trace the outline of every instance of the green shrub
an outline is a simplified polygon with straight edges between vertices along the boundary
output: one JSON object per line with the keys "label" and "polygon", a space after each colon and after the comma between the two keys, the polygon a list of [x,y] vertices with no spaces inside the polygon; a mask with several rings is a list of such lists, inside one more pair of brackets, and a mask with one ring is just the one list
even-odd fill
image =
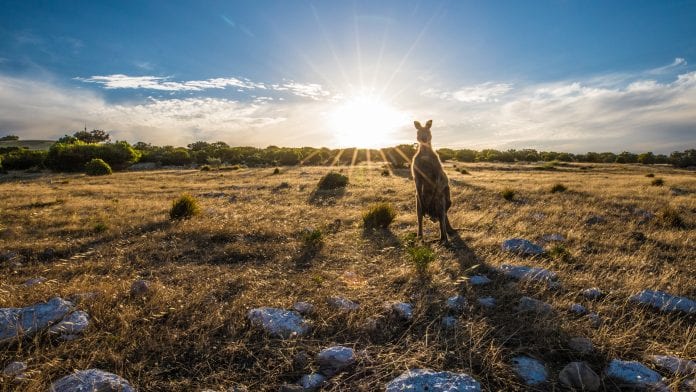
{"label": "green shrub", "polygon": [[569,251],[561,244],[557,244],[547,251],[548,255],[553,258],[565,262],[570,262],[572,257]]}
{"label": "green shrub", "polygon": [[550,191],[552,193],[563,192],[567,190],[567,187],[560,183],[554,184]]}
{"label": "green shrub", "polygon": [[644,176],[651,178],[656,176],[655,175],[654,173],[653,173],[649,173]]}
{"label": "green shrub", "polygon": [[339,173],[335,172],[328,172],[319,182],[317,187],[321,190],[331,190],[335,189],[344,188],[348,183],[348,177]]}
{"label": "green shrub", "polygon": [[663,186],[664,184],[664,180],[661,178],[656,178],[652,180],[651,185],[654,186]]}
{"label": "green shrub", "polygon": [[302,235],[302,237],[305,247],[312,248],[316,248],[322,245],[323,241],[323,232],[319,229],[314,229],[312,230],[305,230]]}
{"label": "green shrub", "polygon": [[173,203],[169,213],[170,219],[174,220],[179,219],[187,219],[195,215],[199,214],[200,208],[197,200],[193,197],[187,194],[183,194],[177,199]]}
{"label": "green shrub", "polygon": [[211,171],[211,169],[212,169],[210,165],[202,165],[200,168],[201,171]]}
{"label": "green shrub", "polygon": [[276,175],[280,174],[280,169],[276,167],[273,172],[273,173],[271,174]]}
{"label": "green shrub", "polygon": [[386,229],[393,221],[397,214],[391,204],[387,203],[378,203],[369,207],[369,209],[364,213],[362,217],[365,228],[382,228]]}
{"label": "green shrub", "polygon": [[94,158],[88,162],[85,166],[85,171],[88,175],[95,176],[108,175],[112,174],[111,167],[103,160],[98,158]]}
{"label": "green shrub", "polygon": [[658,214],[659,221],[665,226],[675,228],[685,228],[686,225],[682,217],[677,210],[669,206],[667,206],[661,210]]}
{"label": "green shrub", "polygon": [[42,150],[35,150],[21,149],[9,153],[4,156],[2,164],[5,170],[26,170],[35,167],[43,168],[45,164],[47,155],[47,152]]}
{"label": "green shrub", "polygon": [[513,189],[509,188],[506,188],[501,191],[501,195],[504,199],[508,201],[512,201],[514,198],[516,193]]}
{"label": "green shrub", "polygon": [[425,274],[430,264],[435,258],[435,254],[429,247],[425,246],[416,246],[408,248],[408,253],[411,259],[411,261],[414,265],[416,270],[419,274]]}
{"label": "green shrub", "polygon": [[139,157],[139,152],[135,150],[126,142],[122,142],[99,144],[89,144],[78,141],[72,144],[56,143],[49,149],[46,161],[47,166],[53,170],[58,171],[82,171],[87,163],[93,159],[98,158],[103,160],[112,168],[116,170],[124,169],[131,164],[137,161]]}
{"label": "green shrub", "polygon": [[97,233],[102,233],[108,230],[108,225],[105,223],[101,222],[94,224],[94,231]]}

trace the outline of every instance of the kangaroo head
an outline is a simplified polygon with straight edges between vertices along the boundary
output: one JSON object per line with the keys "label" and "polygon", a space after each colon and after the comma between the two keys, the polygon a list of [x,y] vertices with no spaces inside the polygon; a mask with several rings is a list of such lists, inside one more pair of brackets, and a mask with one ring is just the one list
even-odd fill
{"label": "kangaroo head", "polygon": [[417,129],[417,138],[418,142],[423,143],[429,144],[431,142],[432,136],[430,129],[432,125],[432,120],[428,120],[423,128],[419,121],[414,121],[415,128]]}

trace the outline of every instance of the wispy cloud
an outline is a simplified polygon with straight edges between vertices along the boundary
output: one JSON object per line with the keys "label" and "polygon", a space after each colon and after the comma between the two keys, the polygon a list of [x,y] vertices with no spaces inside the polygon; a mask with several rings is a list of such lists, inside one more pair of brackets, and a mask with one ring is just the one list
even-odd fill
{"label": "wispy cloud", "polygon": [[428,97],[433,97],[448,100],[469,103],[498,102],[500,96],[504,95],[512,89],[512,84],[487,82],[478,85],[462,87],[456,90],[448,91],[443,91],[435,89],[427,89],[422,94]]}
{"label": "wispy cloud", "polygon": [[684,58],[678,57],[677,56],[672,63],[661,67],[655,68],[651,70],[648,71],[649,74],[660,74],[672,71],[674,68],[683,67],[689,64],[687,62]]}
{"label": "wispy cloud", "polygon": [[103,85],[107,89],[145,89],[165,91],[199,91],[207,89],[223,89],[227,87],[234,87],[244,89],[266,89],[265,85],[235,78],[216,78],[204,80],[196,80],[180,82],[172,81],[165,77],[149,76],[132,76],[121,74],[114,74],[105,76],[92,76],[88,78],[74,78],[77,80],[89,83],[94,83]]}

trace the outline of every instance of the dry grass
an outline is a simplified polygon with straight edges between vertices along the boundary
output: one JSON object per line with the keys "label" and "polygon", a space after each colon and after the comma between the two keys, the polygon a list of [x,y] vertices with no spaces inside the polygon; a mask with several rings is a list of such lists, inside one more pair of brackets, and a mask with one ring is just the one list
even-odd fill
{"label": "dry grass", "polygon": [[[545,360],[551,373],[551,389],[557,386],[557,372],[570,360],[587,359],[598,374],[612,357],[641,360],[652,354],[672,354],[687,358],[696,358],[696,330],[694,317],[658,313],[626,303],[628,296],[644,288],[663,289],[675,294],[696,297],[694,252],[696,204],[696,178],[692,173],[666,168],[650,167],[670,184],[693,192],[679,196],[645,182],[645,168],[629,165],[596,165],[585,171],[571,164],[552,171],[537,171],[526,165],[468,164],[466,177],[448,167],[454,203],[449,216],[459,233],[449,248],[438,245],[436,224],[427,224],[426,239],[436,256],[425,277],[418,274],[410,262],[406,238],[416,230],[413,184],[405,170],[395,170],[393,176],[381,176],[381,166],[344,168],[351,180],[344,192],[315,194],[316,183],[330,169],[318,167],[285,167],[282,177],[269,175],[267,168],[204,172],[196,170],[119,173],[99,178],[80,175],[42,174],[0,177],[0,249],[19,253],[21,262],[0,264],[0,307],[25,306],[57,295],[68,298],[77,293],[94,292],[99,295],[77,305],[91,315],[92,324],[83,339],[60,343],[44,335],[0,348],[0,368],[12,360],[28,360],[30,372],[26,381],[0,380],[0,391],[20,390],[39,391],[74,369],[96,367],[122,375],[141,391],[184,391],[245,386],[251,391],[277,390],[280,385],[296,381],[310,369],[292,361],[301,350],[311,355],[334,343],[354,347],[361,355],[355,367],[330,381],[325,390],[378,390],[389,380],[411,367],[468,372],[490,390],[525,390],[509,366],[511,356],[523,353]],[[318,307],[309,336],[284,341],[270,338],[251,328],[245,318],[248,309],[258,306],[290,307],[296,300],[310,301]],[[553,232],[566,236],[564,247],[572,257],[525,259],[501,253],[500,242],[509,237],[537,238]],[[563,288],[553,291],[530,283],[513,284],[492,270],[502,263],[538,265],[558,272]],[[439,319],[445,313],[444,300],[457,292],[470,299],[491,294],[499,302],[495,312],[473,308],[461,316],[456,331],[441,330]],[[365,330],[365,319],[384,313],[383,302],[400,299],[414,303],[414,319],[409,323],[390,322],[377,332]],[[363,231],[360,215],[366,206],[389,201],[399,212],[389,231]],[[169,222],[170,202],[184,192],[200,200],[202,213],[188,220]],[[517,314],[513,307],[523,294],[550,302],[558,311],[547,317]],[[572,302],[580,302],[601,315],[605,321],[599,329],[565,311]],[[341,295],[361,303],[361,309],[351,314],[338,314],[327,307],[326,298]],[[571,353],[566,343],[571,336],[586,336],[596,344],[597,353],[584,357]],[[646,222],[641,210],[656,213],[668,207],[679,214],[687,229],[661,224],[658,216]],[[137,278],[153,282],[152,293],[143,298],[129,297],[129,286]],[[472,288],[460,277],[481,272],[488,274],[495,282],[482,288]],[[609,294],[595,303],[580,299],[579,291],[596,285]],[[308,252],[303,235],[309,230],[322,230],[322,245]],[[520,196],[509,202],[499,196],[502,188],[514,188]],[[607,222],[588,226],[584,220],[593,213],[605,217]],[[40,275],[49,280],[29,288],[22,283]],[[552,185],[562,181],[570,191],[549,194]],[[634,242],[632,232],[644,233],[646,241]]]}

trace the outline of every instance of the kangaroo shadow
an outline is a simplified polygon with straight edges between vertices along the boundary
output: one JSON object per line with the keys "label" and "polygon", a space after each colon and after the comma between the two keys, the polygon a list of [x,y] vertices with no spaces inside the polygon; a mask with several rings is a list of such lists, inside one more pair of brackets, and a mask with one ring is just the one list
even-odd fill
{"label": "kangaroo shadow", "polygon": [[331,190],[326,190],[316,189],[309,194],[308,203],[317,206],[324,206],[335,205],[338,199],[342,198],[346,193],[345,187]]}

